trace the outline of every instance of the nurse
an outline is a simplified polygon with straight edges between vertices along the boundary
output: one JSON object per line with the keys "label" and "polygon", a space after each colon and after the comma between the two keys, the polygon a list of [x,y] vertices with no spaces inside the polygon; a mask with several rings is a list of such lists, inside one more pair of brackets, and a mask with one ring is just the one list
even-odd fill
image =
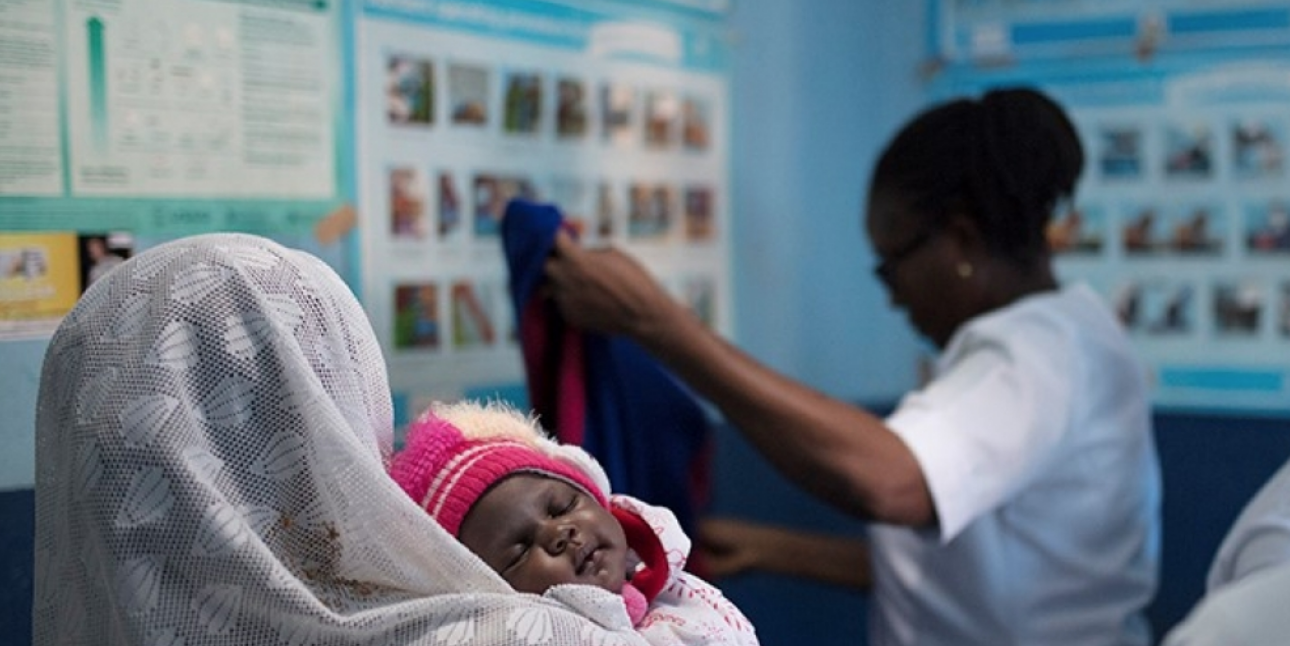
{"label": "nurse", "polygon": [[[871,180],[865,228],[879,261],[874,271],[915,328],[941,350],[931,383],[907,395],[887,418],[822,394],[761,364],[714,333],[662,289],[636,261],[618,250],[590,251],[562,235],[547,268],[553,298],[573,325],[631,336],[715,405],[760,453],[799,486],[847,513],[873,521],[868,544],[870,570],[854,577],[873,583],[870,645],[1149,644],[1152,638],[1143,611],[1155,591],[1158,562],[1160,483],[1143,368],[1135,359],[1123,329],[1100,297],[1084,284],[1059,285],[1044,233],[1055,209],[1073,195],[1085,159],[1076,131],[1059,105],[1037,91],[1015,87],[939,104],[906,124],[881,154]],[[775,567],[754,554],[784,553],[756,546],[760,533],[729,525],[707,537],[716,556],[743,551],[744,564]],[[794,568],[810,570],[813,558],[797,553]]]}

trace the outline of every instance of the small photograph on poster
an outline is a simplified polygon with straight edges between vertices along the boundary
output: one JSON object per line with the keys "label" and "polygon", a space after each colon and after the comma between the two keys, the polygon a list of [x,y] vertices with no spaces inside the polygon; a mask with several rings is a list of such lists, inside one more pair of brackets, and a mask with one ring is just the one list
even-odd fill
{"label": "small photograph on poster", "polygon": [[437,228],[440,239],[446,241],[458,238],[463,230],[462,223],[463,215],[462,192],[459,188],[454,173],[450,171],[441,171],[438,176],[438,211],[437,216],[438,224]]}
{"label": "small photograph on poster", "polygon": [[595,215],[595,224],[596,237],[601,240],[611,240],[622,228],[618,224],[621,211],[613,183],[608,180],[601,180],[597,185],[596,192]]}
{"label": "small photograph on poster", "polygon": [[1171,336],[1187,334],[1194,329],[1196,317],[1194,298],[1195,289],[1192,284],[1157,279],[1140,281],[1134,280],[1123,285],[1116,293],[1113,300],[1118,315],[1123,324],[1131,331],[1154,336]]}
{"label": "small photograph on poster", "polygon": [[557,98],[556,119],[556,134],[560,139],[581,138],[587,133],[588,119],[587,94],[585,84],[581,79],[564,77],[558,79],[556,93]]}
{"label": "small photograph on poster", "polygon": [[1107,220],[1105,207],[1098,204],[1078,204],[1053,219],[1047,228],[1046,235],[1050,249],[1055,254],[1064,255],[1095,255],[1103,251],[1106,234]]}
{"label": "small photograph on poster", "polygon": [[428,198],[428,189],[426,179],[420,171],[411,167],[396,167],[390,169],[388,174],[391,233],[395,240],[420,240],[426,236],[426,210]]}
{"label": "small photograph on poster", "polygon": [[1167,208],[1165,222],[1161,223],[1168,233],[1167,245],[1170,251],[1181,254],[1221,254],[1227,223],[1221,207],[1208,204],[1189,204]]}
{"label": "small photograph on poster", "polygon": [[471,127],[487,126],[489,111],[489,97],[490,77],[489,70],[485,65],[462,63],[451,63],[448,69],[448,91],[451,122],[456,125]]}
{"label": "small photograph on poster", "polygon": [[674,134],[679,114],[679,105],[674,93],[667,90],[652,90],[645,93],[645,123],[644,140],[647,147],[658,149],[667,149],[674,145]]}
{"label": "small photograph on poster", "polygon": [[1137,180],[1142,177],[1144,165],[1143,156],[1143,132],[1140,126],[1120,125],[1107,125],[1099,128],[1097,146],[1097,162],[1102,178],[1108,181],[1118,181]]}
{"label": "small photograph on poster", "polygon": [[685,149],[693,151],[703,151],[708,149],[711,137],[710,128],[710,107],[707,101],[690,95],[683,100],[681,113],[682,129],[682,141]]}
{"label": "small photograph on poster", "polygon": [[1263,118],[1238,119],[1232,126],[1233,175],[1238,179],[1261,179],[1281,176],[1284,166],[1286,134],[1282,122]]}
{"label": "small photograph on poster", "polygon": [[542,115],[542,78],[539,73],[528,71],[513,71],[506,74],[503,95],[503,131],[508,134],[525,135],[533,135],[539,132]]}
{"label": "small photograph on poster", "polygon": [[1248,251],[1255,254],[1290,254],[1290,203],[1284,200],[1278,199],[1272,201],[1248,204],[1245,208],[1245,238]]}
{"label": "small photograph on poster", "polygon": [[[6,235],[0,239],[4,246],[0,247],[0,278],[6,281],[15,280],[30,282],[43,281],[50,273],[50,254],[48,249],[39,245],[19,246],[11,244]],[[125,259],[112,256],[115,260],[112,265],[118,264]],[[82,279],[79,284],[86,285],[87,281]],[[82,245],[82,255],[86,246]],[[105,258],[111,255],[105,253]],[[87,265],[81,263],[82,268]],[[111,268],[105,264],[104,268]]]}
{"label": "small photograph on poster", "polygon": [[712,188],[708,186],[688,186],[683,190],[685,233],[687,240],[694,242],[705,242],[713,240],[716,235],[716,228]]}
{"label": "small photograph on poster", "polygon": [[1126,329],[1132,329],[1139,324],[1141,316],[1141,282],[1131,280],[1122,283],[1109,293],[1108,299],[1114,309],[1117,318]]}
{"label": "small photograph on poster", "polygon": [[507,284],[506,280],[498,278],[489,281],[489,291],[493,298],[491,310],[494,314],[495,329],[497,330],[497,337],[501,344],[511,348],[518,349],[519,343],[518,320]]}
{"label": "small photograph on poster", "polygon": [[394,332],[393,345],[396,350],[431,349],[439,349],[441,342],[442,319],[440,315],[439,294],[440,289],[438,282],[396,284],[394,298]]}
{"label": "small photograph on poster", "polygon": [[81,271],[81,292],[131,256],[134,250],[135,240],[130,232],[105,232],[103,233],[83,233],[78,236],[78,246]]}
{"label": "small photograph on poster", "polygon": [[1201,122],[1192,123],[1175,123],[1167,126],[1164,133],[1165,151],[1165,176],[1171,179],[1202,180],[1212,178],[1214,171],[1214,137],[1209,125]]}
{"label": "small photograph on poster", "polygon": [[1161,218],[1157,207],[1150,205],[1144,206],[1132,206],[1126,209],[1124,221],[1121,226],[1121,241],[1123,251],[1129,255],[1139,255],[1152,253],[1160,250],[1166,246],[1160,231],[1164,228],[1158,223]]}
{"label": "small photograph on poster", "polygon": [[473,182],[474,212],[473,230],[476,237],[491,237],[499,235],[501,219],[504,215],[506,206],[510,200],[517,198],[532,200],[540,199],[535,187],[530,179],[524,177],[487,174],[476,175]]}
{"label": "small photograph on poster", "polygon": [[601,99],[600,103],[602,130],[605,141],[617,145],[626,145],[634,142],[633,131],[635,92],[631,86],[619,83],[606,83],[601,88]]}
{"label": "small photograph on poster", "polygon": [[709,328],[715,328],[717,324],[717,295],[716,282],[712,276],[704,274],[690,274],[681,276],[679,280],[680,296],[682,302]]}
{"label": "small photograph on poster", "polygon": [[655,184],[636,182],[629,185],[628,237],[634,240],[657,240],[667,237],[675,220],[674,213],[674,189],[664,184]]}
{"label": "small photograph on poster", "polygon": [[496,286],[488,282],[465,279],[453,281],[451,289],[451,300],[453,331],[453,347],[460,350],[475,349],[494,345],[497,339],[495,319],[497,315],[493,293]]}
{"label": "small photograph on poster", "polygon": [[431,60],[401,55],[390,55],[387,60],[386,105],[389,123],[398,124],[429,125],[434,122],[434,99],[435,95],[434,74],[434,66]]}
{"label": "small photograph on poster", "polygon": [[550,186],[550,200],[562,213],[566,222],[576,230],[583,241],[589,241],[596,237],[597,233],[588,221],[588,201],[589,191],[587,183],[584,178],[573,176],[556,176],[551,179]]}
{"label": "small photograph on poster", "polygon": [[1277,328],[1280,334],[1284,338],[1290,338],[1290,282],[1281,282],[1279,290],[1279,298]]}
{"label": "small photograph on poster", "polygon": [[1265,306],[1265,296],[1262,286],[1252,280],[1243,281],[1221,281],[1214,286],[1212,307],[1214,327],[1217,334],[1224,336],[1254,336],[1259,332],[1261,316]]}

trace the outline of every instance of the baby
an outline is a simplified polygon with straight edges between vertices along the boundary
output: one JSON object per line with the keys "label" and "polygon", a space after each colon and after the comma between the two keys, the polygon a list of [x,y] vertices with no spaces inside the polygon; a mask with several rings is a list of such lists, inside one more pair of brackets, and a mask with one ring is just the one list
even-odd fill
{"label": "baby", "polygon": [[519,592],[543,595],[554,587],[569,584],[593,585],[620,595],[633,626],[653,644],[716,644],[757,645],[754,631],[745,617],[714,587],[682,570],[691,545],[671,512],[622,495],[608,496],[609,482],[598,462],[578,447],[559,444],[547,438],[534,421],[502,403],[436,405],[410,425],[406,447],[392,459],[391,476],[431,516]]}

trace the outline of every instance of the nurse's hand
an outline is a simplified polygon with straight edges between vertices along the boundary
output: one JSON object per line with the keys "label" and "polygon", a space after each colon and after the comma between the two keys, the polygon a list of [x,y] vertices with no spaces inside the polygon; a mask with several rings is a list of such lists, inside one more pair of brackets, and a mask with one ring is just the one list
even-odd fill
{"label": "nurse's hand", "polygon": [[814,533],[730,519],[707,519],[700,523],[698,547],[709,573],[716,578],[753,570],[763,570],[789,576],[804,578],[861,590],[870,589],[871,579],[868,545],[863,539]]}
{"label": "nurse's hand", "polygon": [[584,249],[567,232],[559,231],[552,256],[545,265],[550,297],[555,301],[566,321],[577,327],[612,334],[624,334],[643,341],[659,331],[667,329],[674,318],[685,314],[684,308],[666,292],[639,262],[615,248],[592,250]]}
{"label": "nurse's hand", "polygon": [[777,528],[773,528],[730,519],[707,519],[700,522],[697,548],[708,573],[717,578],[734,575],[749,570],[761,569],[765,566],[763,562],[765,553],[775,550]]}

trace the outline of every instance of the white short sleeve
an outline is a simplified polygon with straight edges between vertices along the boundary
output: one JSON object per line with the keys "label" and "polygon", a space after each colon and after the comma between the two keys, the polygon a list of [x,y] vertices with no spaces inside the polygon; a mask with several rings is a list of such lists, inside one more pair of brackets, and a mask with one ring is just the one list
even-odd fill
{"label": "white short sleeve", "polygon": [[1072,388],[1065,346],[1050,327],[1025,325],[1025,320],[1007,325],[982,325],[957,340],[946,352],[940,376],[927,388],[907,396],[886,422],[908,445],[922,468],[936,508],[942,544],[948,542],[977,517],[1000,505],[1033,475],[1055,451],[1067,429]]}

